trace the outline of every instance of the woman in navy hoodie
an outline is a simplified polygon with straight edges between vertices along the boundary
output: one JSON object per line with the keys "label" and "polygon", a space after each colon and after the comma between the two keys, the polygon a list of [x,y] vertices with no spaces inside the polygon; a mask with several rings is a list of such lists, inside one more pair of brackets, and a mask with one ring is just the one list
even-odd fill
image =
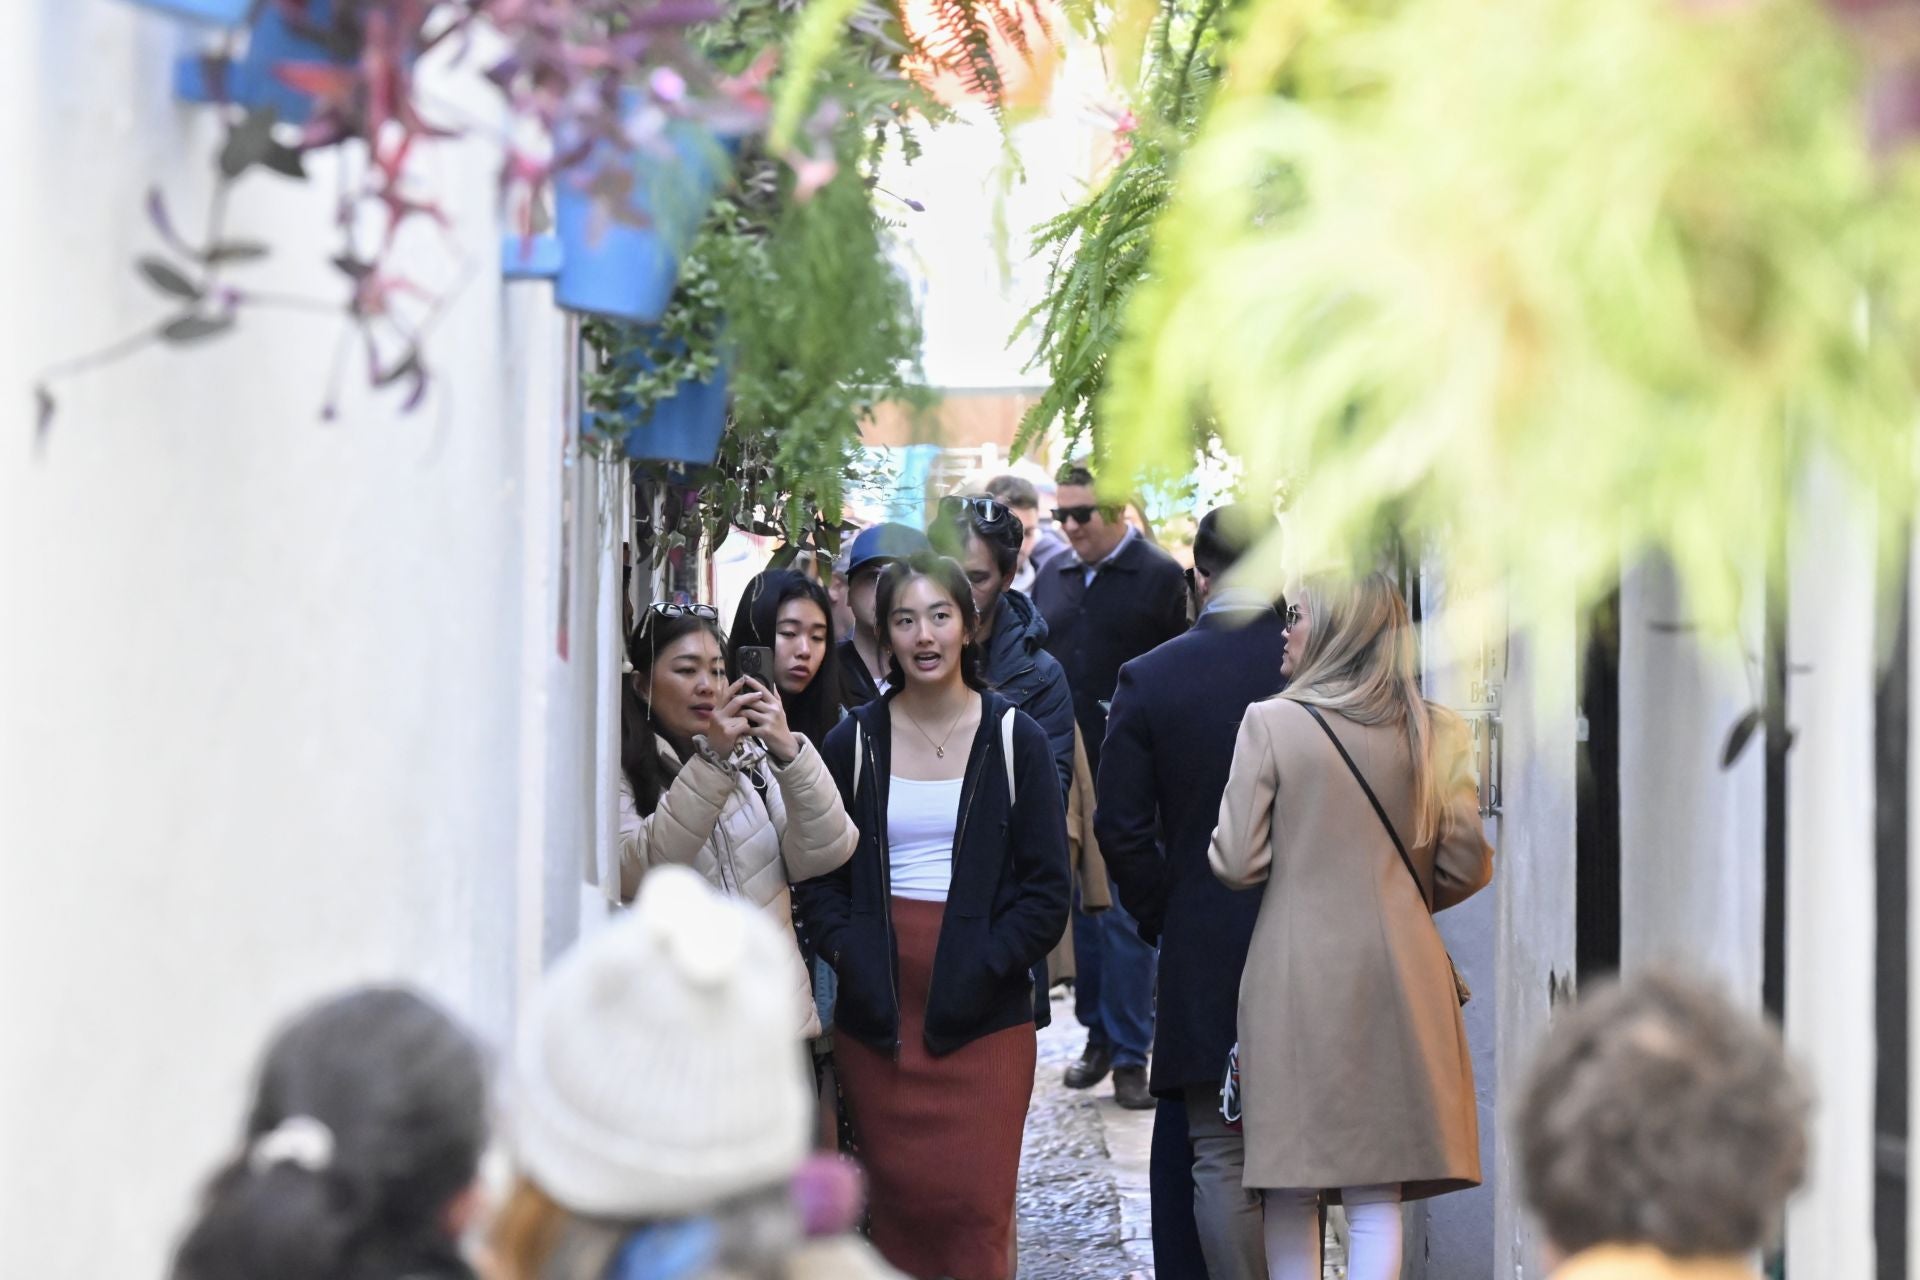
{"label": "woman in navy hoodie", "polygon": [[856,852],[844,868],[798,887],[808,928],[839,979],[835,1054],[859,1154],[870,1175],[872,1240],[891,1264],[913,1277],[1002,1280],[1012,1272],[1014,1203],[1023,1128],[1035,1070],[1035,1020],[1045,1007],[1029,973],[1062,937],[1070,903],[1064,806],[1047,736],[1037,723],[982,685],[978,673],[977,618],[966,578],[954,561],[921,554],[888,569],[878,584],[876,616],[891,669],[887,696],[855,711],[828,735],[824,755],[860,834]]}

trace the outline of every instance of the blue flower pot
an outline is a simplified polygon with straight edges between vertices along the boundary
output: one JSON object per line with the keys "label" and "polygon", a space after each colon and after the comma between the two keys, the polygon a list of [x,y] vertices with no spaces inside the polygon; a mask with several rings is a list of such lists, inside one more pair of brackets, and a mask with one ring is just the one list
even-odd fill
{"label": "blue flower pot", "polygon": [[[730,389],[729,371],[725,361],[708,381],[682,381],[672,394],[657,402],[643,420],[632,400],[622,400],[616,416],[625,425],[624,431],[616,426],[623,450],[633,459],[698,466],[714,463],[725,431]],[[638,373],[653,368],[652,363],[636,350],[621,357],[621,365]],[[591,413],[583,414],[583,432],[607,429],[604,423],[596,424]]]}
{"label": "blue flower pot", "polygon": [[252,0],[128,0],[133,4],[167,16],[218,25],[234,26],[246,20]]}
{"label": "blue flower pot", "polygon": [[665,313],[677,279],[680,261],[697,232],[729,168],[728,150],[719,140],[697,126],[683,122],[670,126],[672,156],[635,155],[636,179],[629,209],[648,224],[635,227],[598,213],[586,186],[595,171],[591,160],[577,173],[561,175],[555,185],[555,230],[563,258],[555,281],[555,300],[566,309],[641,323],[657,323]]}
{"label": "blue flower pot", "polygon": [[[312,115],[312,97],[281,82],[274,69],[286,63],[319,63],[348,66],[352,61],[293,31],[275,4],[268,3],[250,34],[244,55],[223,65],[224,75],[211,75],[205,57],[187,56],[176,62],[174,84],[177,99],[198,103],[230,102],[252,109],[273,107],[279,120],[297,124],[305,123]],[[317,0],[311,10],[316,25],[331,21],[332,0]]]}
{"label": "blue flower pot", "polygon": [[708,382],[683,381],[672,395],[657,403],[647,421],[629,430],[623,440],[624,451],[632,458],[697,466],[711,465],[716,459],[725,430],[729,395],[728,371],[723,365]]}
{"label": "blue flower pot", "polygon": [[528,237],[518,234],[503,234],[501,270],[503,279],[511,281],[522,280],[553,279],[560,271],[563,258],[561,244],[556,236],[549,234]]}

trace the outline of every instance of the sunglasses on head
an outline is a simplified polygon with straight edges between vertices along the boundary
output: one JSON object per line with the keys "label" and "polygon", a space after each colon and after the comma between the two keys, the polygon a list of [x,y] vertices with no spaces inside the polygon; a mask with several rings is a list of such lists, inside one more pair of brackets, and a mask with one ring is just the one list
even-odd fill
{"label": "sunglasses on head", "polygon": [[650,612],[664,619],[675,619],[685,616],[691,616],[701,620],[717,622],[719,617],[717,607],[700,603],[684,604],[667,601],[654,601],[648,607]]}
{"label": "sunglasses on head", "polygon": [[982,495],[974,496],[948,495],[940,499],[938,509],[942,518],[951,519],[967,516],[983,524],[996,525],[1014,517],[1011,509],[997,499]]}
{"label": "sunglasses on head", "polygon": [[1070,520],[1082,525],[1089,524],[1096,515],[1109,515],[1112,509],[1091,505],[1068,507],[1055,507],[1052,512],[1054,522],[1064,525]]}

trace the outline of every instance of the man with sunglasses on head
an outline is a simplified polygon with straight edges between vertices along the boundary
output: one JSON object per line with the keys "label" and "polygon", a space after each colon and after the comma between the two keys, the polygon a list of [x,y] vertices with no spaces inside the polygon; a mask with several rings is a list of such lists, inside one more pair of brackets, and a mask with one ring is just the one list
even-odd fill
{"label": "man with sunglasses on head", "polygon": [[[1124,521],[1119,503],[1099,498],[1091,471],[1073,462],[1058,474],[1055,517],[1074,554],[1059,557],[1037,575],[1032,597],[1050,627],[1047,647],[1065,671],[1091,767],[1097,780],[1110,705],[1122,665],[1182,633],[1187,625],[1186,587],[1181,567]],[[1141,938],[1120,894],[1109,911],[1095,915],[1077,908],[1073,920],[1076,1015],[1090,1033],[1083,1056],[1065,1072],[1069,1088],[1091,1088],[1113,1070],[1116,1100],[1129,1109],[1151,1109],[1155,1104],[1147,1086],[1146,1066],[1153,1035],[1154,948]]]}
{"label": "man with sunglasses on head", "polygon": [[929,534],[935,549],[959,562],[967,577],[979,617],[981,674],[988,684],[1036,720],[1047,733],[1064,793],[1071,787],[1074,767],[1074,713],[1070,689],[1060,663],[1044,649],[1048,625],[1030,599],[1012,586],[1019,568],[1024,529],[1015,512],[992,496],[951,496],[941,499]]}
{"label": "man with sunglasses on head", "polygon": [[1037,574],[1057,556],[1067,554],[1069,550],[1065,537],[1056,527],[1040,524],[1040,493],[1032,482],[1018,475],[1009,473],[996,476],[986,484],[985,493],[1009,507],[1022,526],[1024,535],[1013,589],[1030,594]]}

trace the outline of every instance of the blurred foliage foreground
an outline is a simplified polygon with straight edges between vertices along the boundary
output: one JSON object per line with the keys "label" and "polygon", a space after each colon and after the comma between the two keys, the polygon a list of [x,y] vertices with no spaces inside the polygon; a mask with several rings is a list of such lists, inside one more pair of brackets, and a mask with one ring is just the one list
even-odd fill
{"label": "blurred foliage foreground", "polygon": [[1920,354],[1920,208],[1906,132],[1920,128],[1920,5],[1851,0],[1830,10],[1804,0],[1245,0],[1211,104],[1185,152],[1113,352],[1095,431],[1110,475],[1190,471],[1198,425],[1244,463],[1248,490],[1290,494],[1285,553],[1261,557],[1275,575],[1362,555],[1388,533],[1438,551],[1457,599],[1504,600],[1520,623],[1602,595],[1632,559],[1664,550],[1683,578],[1697,622],[1732,623],[1793,522],[1798,482],[1817,458],[1832,459],[1886,534],[1903,528],[1915,496],[1916,362]]}

